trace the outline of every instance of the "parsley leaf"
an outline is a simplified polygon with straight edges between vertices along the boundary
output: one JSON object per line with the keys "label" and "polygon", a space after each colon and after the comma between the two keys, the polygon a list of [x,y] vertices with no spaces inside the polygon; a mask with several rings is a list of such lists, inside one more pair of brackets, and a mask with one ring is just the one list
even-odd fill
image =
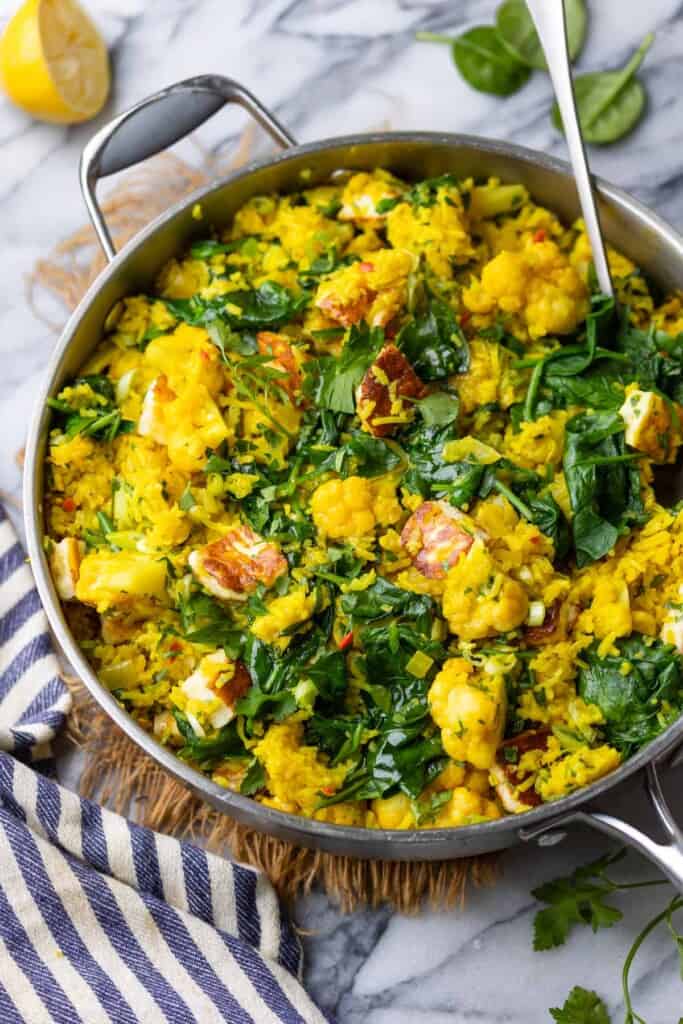
{"label": "parsley leaf", "polygon": [[550,1008],[550,1014],[558,1024],[610,1024],[610,1019],[605,1005],[602,999],[593,991],[585,989],[576,985],[571,991],[564,1004],[561,1008]]}
{"label": "parsley leaf", "polygon": [[355,410],[355,392],[364,375],[382,346],[384,339],[383,331],[379,328],[370,328],[365,324],[351,326],[348,337],[339,357],[328,356],[319,358],[309,370],[309,379],[317,377],[313,385],[313,397],[317,406],[322,409],[352,414]]}
{"label": "parsley leaf", "polygon": [[570,876],[553,880],[533,890],[532,896],[549,905],[537,913],[534,919],[534,950],[541,951],[551,949],[564,944],[573,926],[577,924],[590,926],[595,933],[601,928],[610,927],[622,918],[622,912],[609,904],[605,903],[605,899],[619,888],[603,874],[607,868],[617,857],[604,857],[582,868],[576,869]]}

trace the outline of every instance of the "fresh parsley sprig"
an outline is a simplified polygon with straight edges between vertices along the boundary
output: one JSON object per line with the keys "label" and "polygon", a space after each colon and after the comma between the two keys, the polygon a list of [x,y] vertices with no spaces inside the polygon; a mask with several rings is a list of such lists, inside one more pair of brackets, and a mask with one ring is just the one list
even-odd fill
{"label": "fresh parsley sprig", "polygon": [[[634,882],[618,882],[609,877],[607,870],[626,856],[626,850],[620,850],[576,869],[569,876],[553,880],[533,890],[532,895],[548,905],[535,915],[533,925],[534,933],[533,946],[536,951],[544,951],[563,945],[575,924],[588,925],[595,932],[602,928],[610,928],[624,917],[622,911],[605,900],[619,892],[668,884],[664,878]],[[674,915],[683,908],[683,897],[677,896],[659,913],[646,924],[636,937],[624,962],[622,973],[622,990],[626,1014],[623,1024],[648,1024],[634,1009],[630,989],[630,972],[637,953],[647,938],[659,926],[665,922],[679,953],[681,979],[683,976],[683,933],[679,932],[674,923]],[[611,1024],[605,1004],[596,993],[577,986],[570,993],[563,1006],[550,1009],[550,1014],[558,1024]]]}

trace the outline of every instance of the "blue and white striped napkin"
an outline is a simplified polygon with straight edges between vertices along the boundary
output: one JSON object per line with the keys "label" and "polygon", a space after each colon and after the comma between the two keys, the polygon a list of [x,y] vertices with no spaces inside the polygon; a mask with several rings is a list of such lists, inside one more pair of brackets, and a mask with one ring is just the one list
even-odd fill
{"label": "blue and white striped napkin", "polygon": [[26,764],[50,765],[52,741],[65,723],[71,699],[59,673],[44,614],[24,554],[0,505],[0,1021],[4,1024],[161,1024],[211,1024],[228,1020],[231,1024],[324,1024],[325,1018],[300,987],[301,947],[289,923],[281,916],[272,885],[259,873],[139,826],[69,792]]}

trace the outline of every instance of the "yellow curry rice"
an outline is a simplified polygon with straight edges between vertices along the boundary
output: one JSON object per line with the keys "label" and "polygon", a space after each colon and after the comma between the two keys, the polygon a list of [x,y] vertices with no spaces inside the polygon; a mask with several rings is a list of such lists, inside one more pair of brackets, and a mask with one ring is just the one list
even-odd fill
{"label": "yellow curry rice", "polygon": [[343,824],[390,828],[454,826],[487,820],[557,799],[605,775],[677,717],[683,704],[683,515],[658,504],[653,487],[655,466],[674,463],[682,439],[683,313],[678,295],[658,304],[636,267],[620,253],[609,253],[619,306],[594,292],[589,247],[581,222],[568,228],[517,185],[442,177],[411,184],[380,169],[293,195],[251,198],[224,232],[199,240],[161,271],[154,294],[127,297],[110,312],[102,339],[78,377],[54,399],[47,467],[46,550],[73,632],[102,681],[140,725],[213,780],[280,810]]}

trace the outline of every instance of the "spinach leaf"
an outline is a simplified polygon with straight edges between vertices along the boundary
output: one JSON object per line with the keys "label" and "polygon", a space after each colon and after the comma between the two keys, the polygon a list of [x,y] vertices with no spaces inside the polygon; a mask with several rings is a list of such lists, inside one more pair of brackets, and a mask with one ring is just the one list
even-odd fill
{"label": "spinach leaf", "polygon": [[[674,647],[635,633],[616,642],[618,654],[599,657],[597,640],[582,654],[578,679],[578,690],[583,699],[599,707],[605,719],[604,731],[607,741],[627,756],[655,737],[677,718],[683,708],[683,671],[681,659]],[[624,673],[625,663],[630,668]]]}
{"label": "spinach leaf", "polygon": [[416,315],[402,328],[397,337],[396,344],[412,365],[418,376],[427,381],[442,379],[452,374],[465,372],[469,365],[469,349],[454,312],[447,303],[433,297],[424,313]]}
{"label": "spinach leaf", "polygon": [[618,380],[604,373],[597,372],[573,377],[557,376],[549,372],[545,379],[546,386],[552,393],[556,405],[558,398],[563,406],[579,405],[589,409],[606,410],[615,410],[622,405],[624,398],[624,390]]}
{"label": "spinach leaf", "polygon": [[215,299],[205,300],[196,295],[188,299],[165,299],[165,305],[176,318],[192,325],[206,326],[218,319],[225,321],[230,327],[238,329],[247,328],[255,329],[277,326],[295,318],[309,301],[305,295],[298,296],[278,282],[266,281],[256,289],[232,291]]}
{"label": "spinach leaf", "polygon": [[402,461],[401,452],[383,440],[361,431],[353,431],[343,446],[343,451],[352,461],[352,472],[363,477],[375,477],[389,472],[398,467]]}
{"label": "spinach leaf", "polygon": [[220,761],[232,757],[248,757],[247,752],[237,730],[237,721],[233,720],[222,728],[215,737],[198,737],[184,713],[175,707],[173,713],[179,730],[184,740],[184,745],[178,752],[178,756],[185,760],[191,760],[198,763],[201,769],[211,768]]}
{"label": "spinach leaf", "polygon": [[[514,57],[523,64],[538,70],[547,70],[544,53],[525,0],[507,0],[499,6],[496,15],[496,27],[501,41]],[[579,55],[585,39],[587,24],[587,13],[584,0],[564,0],[565,19],[569,54],[572,61]]]}
{"label": "spinach leaf", "polygon": [[311,288],[316,286],[319,279],[333,272],[339,268],[358,261],[359,257],[355,255],[340,257],[333,246],[314,259],[308,268],[300,271],[298,279],[300,284],[303,288]]}
{"label": "spinach leaf", "polygon": [[473,88],[479,91],[501,96],[506,96],[515,92],[525,84],[530,74],[529,68],[518,60],[503,43],[494,26],[478,26],[470,29],[455,39],[442,35],[426,32],[417,33],[416,38],[421,41],[445,43],[451,46],[453,60],[465,81]]}
{"label": "spinach leaf", "polygon": [[416,402],[417,408],[426,426],[444,426],[456,422],[459,414],[459,400],[456,392],[444,391],[437,391]]}
{"label": "spinach leaf", "polygon": [[295,636],[286,651],[281,653],[251,635],[245,643],[244,662],[252,680],[252,686],[236,707],[237,713],[246,716],[248,728],[252,728],[254,720],[266,717],[280,721],[296,711],[298,706],[294,689],[304,678],[312,680],[324,705],[336,704],[343,699],[347,687],[346,664],[342,652],[327,650],[327,637],[318,627],[308,634]]}
{"label": "spinach leaf", "polygon": [[181,595],[178,599],[178,606],[184,638],[190,642],[209,646],[222,647],[228,656],[234,660],[241,655],[244,637],[241,631],[227,614],[223,606],[207,594],[200,592],[193,592],[187,596]]}
{"label": "spinach leaf", "polygon": [[[620,140],[633,129],[642,116],[646,102],[645,88],[635,75],[654,39],[654,35],[650,32],[625,67],[617,71],[593,72],[574,78],[574,90],[583,137],[588,143],[607,144]],[[558,106],[554,104],[551,115],[554,126],[562,131],[562,124]]]}
{"label": "spinach leaf", "polygon": [[346,660],[343,653],[338,650],[325,651],[302,669],[302,677],[310,678],[315,685],[322,702],[326,704],[336,704],[343,699],[347,688],[347,679]]}
{"label": "spinach leaf", "polygon": [[355,620],[370,620],[383,617],[389,614],[417,619],[424,616],[428,618],[435,605],[430,597],[402,589],[381,576],[371,586],[361,591],[348,591],[341,597],[341,606],[343,611]]}
{"label": "spinach leaf", "polygon": [[190,247],[190,253],[193,259],[197,259],[204,260],[221,253],[230,254],[241,250],[242,246],[247,242],[251,241],[254,236],[248,236],[224,243],[214,240],[204,240],[196,242]]}
{"label": "spinach leaf", "polygon": [[378,730],[378,735],[369,743],[362,761],[348,773],[342,786],[337,792],[320,800],[318,807],[325,807],[350,799],[375,799],[399,790],[414,798],[419,797],[426,785],[435,778],[447,762],[439,735],[424,737],[425,718],[412,709],[406,713],[385,717]]}
{"label": "spinach leaf", "polygon": [[640,456],[625,453],[624,424],[619,414],[615,412],[596,413],[581,413],[567,423],[563,466],[573,512],[572,532],[577,564],[580,568],[606,554],[630,527],[645,522],[646,516],[640,493],[640,474],[634,462]]}
{"label": "spinach leaf", "polygon": [[266,776],[264,766],[255,756],[248,768],[240,786],[240,794],[247,796],[252,796],[266,787]]}
{"label": "spinach leaf", "polygon": [[330,756],[332,765],[353,758],[357,759],[360,755],[361,747],[366,730],[371,727],[372,719],[368,716],[343,716],[331,718],[314,714],[306,724],[306,733],[307,741],[318,747]]}
{"label": "spinach leaf", "polygon": [[570,548],[570,534],[569,525],[560,507],[550,493],[529,499],[529,506],[531,513],[529,519],[544,534],[552,540],[555,551],[555,558],[562,560],[567,556]]}
{"label": "spinach leaf", "polygon": [[355,391],[384,342],[384,335],[381,328],[369,328],[365,323],[352,326],[345,344],[338,357],[328,356],[320,358],[307,366],[307,389],[313,398],[318,408],[351,414],[355,411]]}
{"label": "spinach leaf", "polygon": [[[443,450],[446,443],[457,438],[456,425],[448,423],[442,426],[420,425],[415,428],[405,442],[410,464],[410,468],[404,480],[407,487],[425,496],[443,496],[449,493],[451,487],[462,475],[459,463],[444,462]],[[478,480],[482,477],[480,472]]]}

